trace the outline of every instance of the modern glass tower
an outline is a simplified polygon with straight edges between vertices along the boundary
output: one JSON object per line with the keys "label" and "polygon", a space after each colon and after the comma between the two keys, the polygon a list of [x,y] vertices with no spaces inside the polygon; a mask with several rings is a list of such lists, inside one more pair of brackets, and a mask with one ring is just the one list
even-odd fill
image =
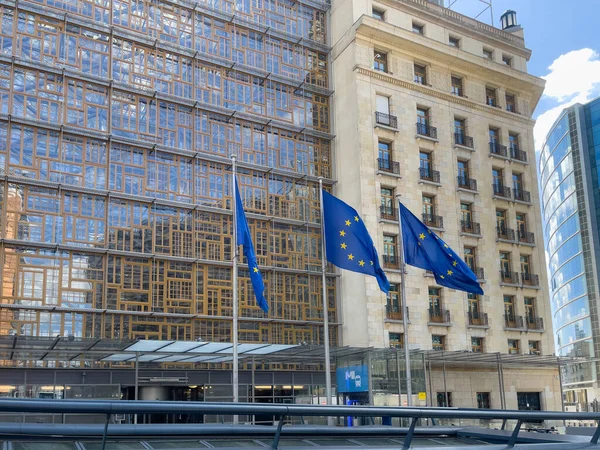
{"label": "modern glass tower", "polygon": [[[600,190],[598,170],[598,160],[600,156],[600,98],[584,105],[578,104],[566,109],[557,120],[548,134],[540,156],[539,169],[542,197],[542,212],[548,263],[556,346],[558,356],[593,357],[600,354],[600,327],[598,315],[598,271],[600,260],[600,241],[598,227],[600,216]],[[596,387],[598,368],[597,362],[570,365],[563,373],[567,405],[587,409],[600,395]]]}

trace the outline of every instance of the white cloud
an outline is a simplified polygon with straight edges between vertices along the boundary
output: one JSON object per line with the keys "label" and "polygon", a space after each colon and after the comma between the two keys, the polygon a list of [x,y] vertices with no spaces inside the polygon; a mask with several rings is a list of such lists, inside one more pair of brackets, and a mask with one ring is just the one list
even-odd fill
{"label": "white cloud", "polygon": [[584,103],[592,99],[594,94],[600,86],[600,55],[590,48],[578,49],[559,56],[548,68],[550,73],[542,78],[546,80],[546,85],[543,98],[551,98],[559,104],[544,112],[538,117],[534,130],[534,134],[536,151],[539,151],[548,131],[563,109],[575,103]]}

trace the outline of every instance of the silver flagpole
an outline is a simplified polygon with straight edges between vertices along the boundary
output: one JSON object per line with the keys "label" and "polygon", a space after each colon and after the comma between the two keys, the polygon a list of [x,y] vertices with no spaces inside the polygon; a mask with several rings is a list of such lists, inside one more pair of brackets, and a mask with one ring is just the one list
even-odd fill
{"label": "silver flagpole", "polygon": [[[233,256],[233,331],[232,329],[233,341],[233,403],[239,402],[238,395],[239,376],[238,369],[238,264],[239,254],[237,242],[237,188],[236,165],[236,155],[231,156],[232,164],[233,184],[233,199],[232,203],[233,219],[233,236],[232,240]],[[234,424],[237,424],[239,417],[235,414],[233,417]]]}
{"label": "silver flagpole", "polygon": [[[331,371],[330,360],[329,334],[328,313],[328,306],[326,280],[326,249],[325,232],[324,219],[323,196],[323,178],[319,176],[320,206],[322,244],[322,266],[321,270],[322,274],[322,291],[323,313],[324,335],[325,361],[325,370],[327,405],[331,405],[332,399]],[[333,424],[332,417],[328,417],[328,426]]]}
{"label": "silver flagpole", "polygon": [[406,390],[407,396],[407,406],[412,406],[412,380],[410,362],[410,360],[408,326],[408,309],[406,303],[406,292],[405,273],[404,250],[403,244],[402,221],[400,210],[400,197],[399,193],[396,197],[399,217],[399,251],[401,274],[401,299],[402,317],[404,332],[404,347],[406,371],[406,378],[407,386]]}

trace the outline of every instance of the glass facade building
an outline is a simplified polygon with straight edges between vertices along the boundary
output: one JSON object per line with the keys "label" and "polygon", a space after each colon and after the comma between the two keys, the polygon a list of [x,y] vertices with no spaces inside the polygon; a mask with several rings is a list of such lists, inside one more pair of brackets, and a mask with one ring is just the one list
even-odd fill
{"label": "glass facade building", "polygon": [[[542,198],[542,212],[549,269],[549,278],[557,354],[561,356],[586,357],[592,358],[600,352],[600,328],[597,315],[599,250],[598,220],[600,216],[600,189],[598,181],[598,161],[600,157],[600,98],[585,105],[574,105],[563,112],[548,134],[539,158],[539,169]],[[569,365],[564,372],[567,404],[588,405],[598,396],[593,387],[597,379],[598,368],[596,362]]]}
{"label": "glass facade building", "polygon": [[[26,3],[4,2],[0,7],[0,240],[1,278],[0,335],[63,336],[108,338],[228,341],[232,338],[231,155],[238,157],[240,189],[267,289],[268,319],[256,305],[245,266],[240,267],[240,342],[321,343],[323,336],[318,177],[324,177],[327,188],[333,185],[330,154],[329,87],[325,14],[329,5],[315,0],[213,1],[124,0],[68,1],[40,0]],[[327,281],[332,345],[338,344],[335,281],[332,269]]]}

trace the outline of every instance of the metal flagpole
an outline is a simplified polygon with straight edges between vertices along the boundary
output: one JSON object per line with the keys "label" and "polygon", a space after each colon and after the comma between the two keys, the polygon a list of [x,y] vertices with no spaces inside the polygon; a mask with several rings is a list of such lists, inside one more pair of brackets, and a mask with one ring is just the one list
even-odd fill
{"label": "metal flagpole", "polygon": [[[233,236],[232,240],[233,256],[233,328],[232,332],[233,342],[233,402],[238,403],[238,387],[239,383],[238,372],[238,267],[239,251],[237,243],[237,190],[236,167],[236,155],[231,156],[232,164],[233,184],[233,199],[232,203],[233,219]],[[238,415],[233,415],[234,424],[238,424]]]}
{"label": "metal flagpole", "polygon": [[399,193],[396,197],[399,217],[398,221],[399,225],[399,251],[401,274],[401,296],[402,318],[404,330],[404,347],[406,371],[406,378],[407,386],[406,390],[407,396],[407,406],[412,406],[412,378],[411,374],[408,329],[408,309],[406,305],[406,291],[405,274],[404,251],[403,245],[402,222],[400,211],[400,197]]}
{"label": "metal flagpole", "polygon": [[[326,278],[326,249],[325,234],[324,219],[323,196],[323,178],[319,176],[320,208],[321,224],[322,246],[322,266],[321,270],[322,274],[322,290],[323,312],[324,334],[325,360],[325,369],[327,405],[331,405],[332,394],[330,358],[329,337],[328,309]],[[332,418],[328,416],[328,425],[332,425]]]}

